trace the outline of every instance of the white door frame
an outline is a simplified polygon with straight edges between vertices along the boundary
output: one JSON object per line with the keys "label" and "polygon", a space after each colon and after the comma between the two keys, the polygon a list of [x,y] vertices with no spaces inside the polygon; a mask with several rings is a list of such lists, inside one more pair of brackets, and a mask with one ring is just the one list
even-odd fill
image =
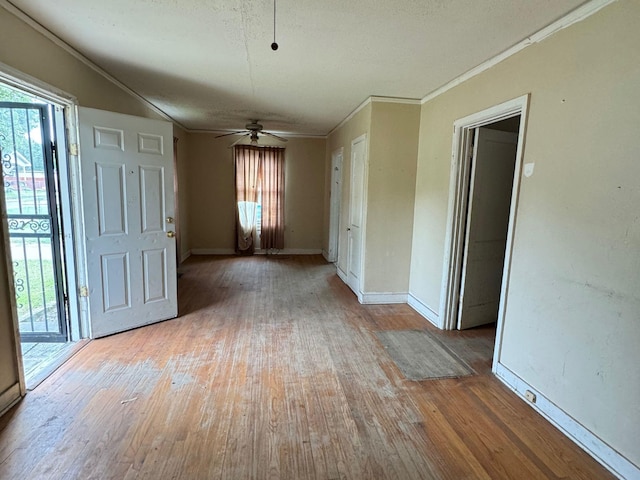
{"label": "white door frame", "polygon": [[[365,251],[364,250],[364,241],[366,234],[367,203],[368,167],[368,151],[367,134],[365,133],[352,140],[351,145],[351,153],[349,181],[351,191],[353,180],[353,151],[355,145],[362,142],[364,146],[363,171],[362,178],[363,185],[362,192],[362,204],[361,221],[359,245],[360,257],[360,270],[358,273],[358,288],[356,294],[360,303],[363,303],[362,285],[363,279]],[[346,283],[349,284],[349,274],[351,262],[352,248],[349,247],[349,242],[347,242],[348,247],[347,258],[347,264]],[[352,193],[350,190],[349,195],[349,225],[347,230],[350,230],[352,223],[352,207],[351,203]]]}
{"label": "white door frame", "polygon": [[[328,249],[326,259],[330,262],[337,262],[339,254],[340,228],[340,212],[342,188],[342,167],[343,163],[344,147],[341,147],[332,153],[331,159],[331,172],[330,179],[331,183],[330,190],[330,209],[329,230]],[[339,179],[337,185],[335,179],[335,174],[336,170],[339,174]]]}
{"label": "white door frame", "polygon": [[[69,279],[69,313],[77,312],[80,331],[71,331],[73,341],[89,337],[89,327],[88,304],[82,293],[84,285],[87,285],[86,258],[84,242],[84,227],[81,180],[78,151],[78,132],[77,109],[78,102],[75,96],[69,94],[38,79],[0,62],[0,81],[25,91],[30,92],[54,104],[61,105],[64,109],[66,144],[68,150],[66,158],[62,160],[61,166],[68,169],[68,183],[71,213],[70,218],[65,211],[63,222],[72,220],[72,232],[65,233],[63,240],[67,252],[72,252],[71,259],[72,265],[66,264]],[[75,279],[71,278],[75,271]],[[66,257],[65,262],[70,259]]]}
{"label": "white door frame", "polygon": [[524,141],[526,129],[529,95],[525,95],[468,116],[454,122],[454,127],[447,222],[439,323],[441,329],[450,330],[456,328],[459,295],[468,204],[469,171],[471,166],[471,136],[474,129],[511,117],[520,115],[520,122],[509,221],[502,283],[498,316],[496,340],[493,363],[495,369],[499,358],[509,282],[509,278],[522,166]]}

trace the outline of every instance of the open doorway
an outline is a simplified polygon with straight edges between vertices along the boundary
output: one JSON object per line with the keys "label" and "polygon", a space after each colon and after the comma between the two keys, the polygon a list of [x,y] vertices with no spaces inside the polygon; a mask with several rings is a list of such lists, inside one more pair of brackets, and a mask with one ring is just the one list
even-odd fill
{"label": "open doorway", "polygon": [[496,323],[498,314],[503,271],[515,166],[520,115],[476,128],[471,131],[472,139],[472,151],[468,190],[465,228],[457,319],[457,329],[461,330]]}
{"label": "open doorway", "polygon": [[54,104],[31,93],[0,83],[0,147],[2,154],[3,205],[7,223],[5,227],[9,242],[18,328],[26,386],[31,390],[74,351],[81,336],[77,312],[69,291],[75,292],[74,258],[70,219],[69,181],[66,154],[66,141],[63,106]]}
{"label": "open doorway", "polygon": [[511,256],[515,226],[528,102],[527,95],[461,119],[454,123],[452,168],[441,306],[440,329],[463,329],[495,322],[496,330],[493,364],[494,369],[499,359]]}

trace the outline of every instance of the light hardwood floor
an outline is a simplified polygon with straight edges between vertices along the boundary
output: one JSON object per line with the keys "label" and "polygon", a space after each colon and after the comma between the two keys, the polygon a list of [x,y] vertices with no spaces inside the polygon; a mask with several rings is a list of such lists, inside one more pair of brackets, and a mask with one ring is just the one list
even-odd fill
{"label": "light hardwood floor", "polygon": [[489,371],[494,333],[490,327],[464,332],[438,332],[438,337],[479,373],[465,378],[412,382],[404,379],[376,338],[374,331],[394,329],[434,329],[407,305],[362,306],[320,256],[272,258],[194,257],[184,264],[179,286],[180,318],[91,342],[0,420],[0,479],[131,479],[308,479],[608,479],[613,477],[494,378]]}

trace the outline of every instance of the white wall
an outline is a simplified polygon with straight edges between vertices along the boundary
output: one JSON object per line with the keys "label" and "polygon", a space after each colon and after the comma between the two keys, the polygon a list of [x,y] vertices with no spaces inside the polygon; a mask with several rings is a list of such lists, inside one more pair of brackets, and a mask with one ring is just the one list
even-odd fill
{"label": "white wall", "polygon": [[524,150],[524,163],[536,163],[533,176],[522,179],[515,231],[513,257],[505,320],[501,363],[634,464],[640,467],[640,370],[640,181],[637,138],[640,121],[640,2],[618,1],[589,18],[529,48],[423,105],[421,116],[410,289],[416,298],[439,314],[451,153],[452,125],[455,120],[530,92],[531,98]]}

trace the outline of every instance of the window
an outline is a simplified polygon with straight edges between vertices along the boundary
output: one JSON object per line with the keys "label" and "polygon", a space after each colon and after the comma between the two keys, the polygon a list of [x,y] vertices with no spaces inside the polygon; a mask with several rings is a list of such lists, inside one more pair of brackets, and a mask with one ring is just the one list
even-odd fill
{"label": "window", "polygon": [[279,147],[235,146],[234,151],[236,179],[237,231],[236,252],[250,254],[255,251],[256,240],[262,250],[280,249],[284,248],[284,149]]}

